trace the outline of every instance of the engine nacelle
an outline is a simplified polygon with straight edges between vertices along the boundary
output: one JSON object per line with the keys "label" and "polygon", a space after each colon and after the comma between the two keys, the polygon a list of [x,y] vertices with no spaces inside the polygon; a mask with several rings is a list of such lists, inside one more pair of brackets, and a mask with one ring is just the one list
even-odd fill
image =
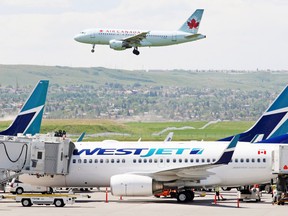
{"label": "engine nacelle", "polygon": [[128,174],[121,174],[119,175],[115,175],[111,177],[110,181],[111,193],[116,196],[150,196],[163,190],[163,184],[152,179],[151,177],[138,175]]}
{"label": "engine nacelle", "polygon": [[115,39],[111,40],[110,39],[109,44],[111,49],[118,50],[124,50],[128,47],[125,46],[125,42],[117,40],[113,40]]}

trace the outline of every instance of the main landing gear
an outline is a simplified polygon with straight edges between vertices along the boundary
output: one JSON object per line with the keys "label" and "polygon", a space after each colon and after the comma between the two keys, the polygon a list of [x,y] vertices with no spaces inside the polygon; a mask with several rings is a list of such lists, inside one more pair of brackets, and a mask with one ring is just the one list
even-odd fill
{"label": "main landing gear", "polygon": [[93,44],[91,52],[94,53],[95,49],[94,51],[95,45],[96,44]]}
{"label": "main landing gear", "polygon": [[194,197],[194,192],[191,190],[186,190],[182,191],[179,191],[177,194],[177,201],[180,203],[184,203],[193,201]]}
{"label": "main landing gear", "polygon": [[133,50],[133,54],[138,55],[141,53],[138,51],[138,47],[135,47]]}

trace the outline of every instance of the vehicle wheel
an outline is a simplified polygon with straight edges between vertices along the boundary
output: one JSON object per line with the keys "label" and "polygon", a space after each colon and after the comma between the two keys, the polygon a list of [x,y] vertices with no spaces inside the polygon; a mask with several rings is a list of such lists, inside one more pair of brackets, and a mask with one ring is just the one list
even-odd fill
{"label": "vehicle wheel", "polygon": [[16,188],[16,192],[15,190],[16,194],[21,194],[25,191],[24,190],[22,187],[20,187]]}
{"label": "vehicle wheel", "polygon": [[57,207],[61,207],[65,206],[65,205],[62,199],[57,199],[54,201],[54,205]]}
{"label": "vehicle wheel", "polygon": [[21,202],[23,207],[28,207],[32,206],[31,200],[29,199],[22,199]]}
{"label": "vehicle wheel", "polygon": [[51,187],[50,186],[47,192],[48,194],[52,194],[53,192],[53,188]]}

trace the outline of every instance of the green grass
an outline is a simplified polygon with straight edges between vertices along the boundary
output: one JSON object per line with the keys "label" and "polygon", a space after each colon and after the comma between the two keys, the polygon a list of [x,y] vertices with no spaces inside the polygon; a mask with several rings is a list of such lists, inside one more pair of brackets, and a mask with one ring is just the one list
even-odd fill
{"label": "green grass", "polygon": [[[236,134],[246,130],[252,126],[253,122],[239,121],[231,121],[219,122],[219,123],[210,125],[204,129],[199,129],[208,122],[148,122],[125,122],[105,120],[81,120],[77,119],[67,120],[45,120],[42,121],[41,133],[45,133],[54,132],[61,129],[66,131],[74,141],[82,132],[86,132],[86,136],[84,137],[84,141],[101,141],[107,139],[113,139],[121,141],[137,141],[140,137],[144,141],[160,141],[164,140],[167,135],[170,131],[167,131],[159,136],[151,135],[154,133],[158,133],[169,127],[173,127],[180,128],[186,126],[193,127],[196,129],[176,130],[172,130],[174,133],[173,140],[176,141],[203,140],[215,140]],[[95,137],[91,135],[109,132],[124,134],[130,134],[130,136],[123,135]],[[7,128],[11,122],[7,121],[2,121],[0,124],[0,130]]]}

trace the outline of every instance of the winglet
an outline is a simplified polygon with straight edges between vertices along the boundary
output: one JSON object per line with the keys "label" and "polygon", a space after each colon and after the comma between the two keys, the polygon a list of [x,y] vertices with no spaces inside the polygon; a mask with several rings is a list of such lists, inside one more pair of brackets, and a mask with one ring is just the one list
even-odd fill
{"label": "winglet", "polygon": [[224,151],[220,158],[215,164],[228,164],[231,160],[233,156],[234,152],[238,142],[240,135],[236,135],[231,141],[228,146]]}
{"label": "winglet", "polygon": [[45,105],[48,88],[49,82],[48,80],[40,80],[25,103],[15,119],[11,125],[5,130],[0,132],[0,135],[3,135],[16,136],[18,133],[29,134],[33,135],[40,132],[41,123],[44,110],[44,105]]}

